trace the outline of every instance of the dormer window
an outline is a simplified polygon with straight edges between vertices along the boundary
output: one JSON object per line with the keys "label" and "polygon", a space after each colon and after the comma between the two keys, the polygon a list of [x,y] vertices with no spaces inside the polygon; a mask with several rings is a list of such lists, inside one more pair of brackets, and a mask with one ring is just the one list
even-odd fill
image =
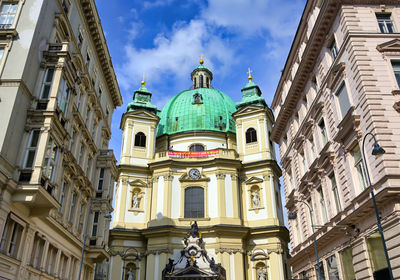
{"label": "dormer window", "polygon": [[201,104],[203,103],[203,99],[201,94],[197,93],[193,95],[194,101],[193,99],[193,104]]}

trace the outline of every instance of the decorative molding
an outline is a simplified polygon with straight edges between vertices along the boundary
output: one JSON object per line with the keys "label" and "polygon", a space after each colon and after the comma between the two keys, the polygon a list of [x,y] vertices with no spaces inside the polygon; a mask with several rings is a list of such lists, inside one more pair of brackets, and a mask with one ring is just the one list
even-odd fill
{"label": "decorative molding", "polygon": [[331,89],[335,88],[338,82],[343,76],[345,73],[345,64],[346,63],[342,62],[334,66],[333,67],[327,78],[327,88]]}
{"label": "decorative molding", "polygon": [[255,184],[259,184],[263,182],[264,180],[257,177],[252,177],[250,178],[244,182],[244,183],[248,185]]}
{"label": "decorative molding", "polygon": [[397,38],[381,44],[376,47],[377,50],[382,53],[393,52],[400,53],[400,39]]}

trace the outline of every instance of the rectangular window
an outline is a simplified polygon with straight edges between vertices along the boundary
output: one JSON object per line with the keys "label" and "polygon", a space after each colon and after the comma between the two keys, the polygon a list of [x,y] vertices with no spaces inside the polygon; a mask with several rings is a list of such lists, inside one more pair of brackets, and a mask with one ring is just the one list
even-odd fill
{"label": "rectangular window", "polygon": [[346,115],[351,106],[348,94],[346,87],[345,82],[342,82],[342,83],[338,89],[335,94],[337,97],[339,104],[340,109],[342,116],[342,118]]}
{"label": "rectangular window", "polygon": [[50,137],[46,148],[45,157],[42,168],[42,174],[46,177],[52,182],[54,181],[55,177],[56,170],[58,157],[58,148],[54,140]]}
{"label": "rectangular window", "polygon": [[50,244],[48,249],[47,252],[47,258],[46,262],[47,266],[47,270],[46,270],[48,274],[52,275],[54,273],[54,269],[57,252],[57,250],[54,246]]}
{"label": "rectangular window", "polygon": [[83,43],[83,36],[80,30],[79,29],[78,38],[78,45],[79,49],[80,49]]}
{"label": "rectangular window", "polygon": [[40,130],[38,129],[36,129],[31,131],[28,141],[28,143],[24,160],[23,168],[33,168],[33,165],[35,157],[37,147],[39,139],[40,134]]}
{"label": "rectangular window", "polygon": [[80,205],[78,219],[78,231],[81,232],[83,227],[83,213],[84,205],[82,202]]}
{"label": "rectangular window", "polygon": [[70,139],[69,149],[72,154],[73,152],[73,148],[75,141],[76,133],[74,129],[72,132],[71,141]]}
{"label": "rectangular window", "polygon": [[30,263],[32,267],[37,268],[35,269],[40,269],[41,261],[44,249],[45,244],[45,240],[43,239],[36,233],[35,236],[33,246]]}
{"label": "rectangular window", "polygon": [[4,48],[0,48],[0,63],[1,61],[1,60],[4,54]]}
{"label": "rectangular window", "polygon": [[201,187],[189,187],[185,189],[184,217],[186,218],[203,218],[204,216],[204,189]]}
{"label": "rectangular window", "polygon": [[70,89],[64,77],[62,77],[59,87],[57,97],[57,104],[61,111],[65,114],[67,109],[68,101],[69,97],[69,93]]}
{"label": "rectangular window", "polygon": [[316,158],[317,154],[316,156],[316,150],[314,142],[312,138],[310,140],[309,138],[310,147],[312,154],[312,161],[310,162],[313,162]]}
{"label": "rectangular window", "polygon": [[322,220],[324,224],[328,221],[327,216],[327,214],[326,205],[322,188],[319,188],[318,190],[320,202],[320,205],[322,213]]}
{"label": "rectangular window", "polygon": [[86,66],[88,71],[91,71],[89,70],[90,66],[90,60],[91,60],[90,56],[89,51],[87,51],[86,62]]}
{"label": "rectangular window", "polygon": [[100,169],[99,177],[98,186],[97,190],[100,191],[102,191],[103,190],[104,176],[105,169],[103,168]]}
{"label": "rectangular window", "polygon": [[97,236],[97,232],[99,219],[99,212],[97,211],[95,212],[94,213],[93,220],[92,231],[91,235],[92,237],[96,237]]}
{"label": "rectangular window", "polygon": [[54,75],[54,68],[49,68],[47,69],[46,69],[43,81],[42,86],[40,97],[40,99],[49,99],[49,96],[52,83]]}
{"label": "rectangular window", "polygon": [[338,54],[338,50],[337,47],[336,42],[334,39],[333,41],[329,48],[331,55],[333,59],[334,60],[335,60]]}
{"label": "rectangular window", "polygon": [[71,200],[71,204],[70,206],[69,217],[68,219],[72,224],[74,215],[76,204],[77,194],[75,193],[74,192]]}
{"label": "rectangular window", "polygon": [[342,210],[341,207],[340,199],[339,195],[336,181],[334,172],[332,173],[329,178],[331,183],[332,191],[334,195],[335,203],[337,212],[340,212]]}
{"label": "rectangular window", "polygon": [[90,175],[91,168],[92,162],[92,158],[88,158],[87,167],[86,165],[86,170],[85,174],[86,172],[86,177],[90,178],[88,179],[91,180]]}
{"label": "rectangular window", "polygon": [[352,153],[354,161],[354,166],[357,172],[359,184],[361,188],[361,190],[363,190],[368,187],[367,182],[367,181],[364,163],[363,162],[359,145],[357,145],[354,149],[353,147]]}
{"label": "rectangular window", "polygon": [[321,135],[323,145],[325,145],[327,142],[327,136],[326,127],[324,121],[324,120],[325,119],[321,118],[318,123],[319,130]]}
{"label": "rectangular window", "polygon": [[[321,280],[325,280],[326,278],[325,279],[325,274],[324,267],[322,262],[319,262],[319,269],[320,277],[317,277],[317,279]],[[316,275],[318,275],[318,268],[316,264],[315,269]]]}
{"label": "rectangular window", "polygon": [[[374,274],[378,273],[384,275],[388,275],[383,273],[387,271],[387,264],[382,241],[379,231],[374,233],[367,238],[367,244],[372,267]],[[382,278],[375,278],[378,279],[384,279]]]}
{"label": "rectangular window", "polygon": [[300,155],[300,160],[302,164],[301,167],[302,165],[302,175],[304,175],[307,170],[307,164],[305,156],[304,151],[301,151],[299,155]]}
{"label": "rectangular window", "polygon": [[79,152],[78,163],[80,165],[82,165],[83,161],[83,159],[84,151],[85,147],[83,143],[81,143],[80,154]]}
{"label": "rectangular window", "polygon": [[310,207],[309,212],[311,223],[310,222],[311,233],[315,232],[314,231],[314,227],[313,229],[312,225],[315,224],[314,209],[312,204],[312,200],[310,198],[307,202]]}
{"label": "rectangular window", "polygon": [[9,215],[6,222],[3,233],[0,245],[0,251],[5,254],[14,258],[16,258],[18,253],[19,247],[21,243],[21,240],[24,227],[14,219],[11,218],[15,216],[13,215]]}
{"label": "rectangular window", "polygon": [[352,280],[356,279],[354,270],[353,263],[352,249],[353,248],[349,247],[347,248],[341,252],[341,256],[343,275],[343,280]]}
{"label": "rectangular window", "polygon": [[66,182],[64,180],[63,185],[61,189],[59,202],[61,206],[60,205],[59,212],[59,213],[63,213],[64,211],[66,195],[67,195],[67,190],[68,186]]}
{"label": "rectangular window", "polygon": [[391,62],[392,64],[393,69],[397,84],[400,89],[400,61],[396,60],[398,61],[393,61]]}
{"label": "rectangular window", "polygon": [[18,5],[18,3],[7,2],[3,2],[0,9],[0,29],[7,29],[11,28],[13,22],[17,11]]}
{"label": "rectangular window", "polygon": [[381,33],[394,33],[394,26],[391,17],[391,13],[376,13],[376,16]]}
{"label": "rectangular window", "polygon": [[334,254],[326,259],[327,266],[328,278],[330,280],[340,280],[339,275],[338,267],[336,257]]}

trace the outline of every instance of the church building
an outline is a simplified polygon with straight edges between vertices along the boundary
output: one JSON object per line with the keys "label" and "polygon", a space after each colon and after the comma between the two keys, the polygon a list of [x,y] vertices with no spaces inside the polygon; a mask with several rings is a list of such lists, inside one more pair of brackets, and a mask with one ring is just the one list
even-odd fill
{"label": "church building", "polygon": [[289,271],[285,264],[288,256],[289,230],[284,226],[279,179],[281,171],[276,161],[275,151],[270,138],[274,117],[261,94],[261,89],[253,82],[250,70],[248,82],[242,90],[242,100],[236,103],[226,94],[212,87],[213,74],[200,59],[200,65],[191,72],[192,87],[179,93],[169,100],[161,111],[151,103],[152,94],[145,86],[145,81],[134,94],[133,99],[122,118],[120,128],[124,131],[116,192],[113,228],[110,232],[110,243],[109,279],[140,280],[181,279],[286,280]]}

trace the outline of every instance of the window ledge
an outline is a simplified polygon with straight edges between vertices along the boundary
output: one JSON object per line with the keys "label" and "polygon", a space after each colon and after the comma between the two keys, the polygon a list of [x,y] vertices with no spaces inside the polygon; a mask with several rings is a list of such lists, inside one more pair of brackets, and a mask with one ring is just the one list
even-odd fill
{"label": "window ledge", "polygon": [[204,217],[206,218],[178,218],[178,221],[195,221],[193,220],[198,221],[210,221],[210,218],[208,217]]}
{"label": "window ledge", "polygon": [[18,33],[15,28],[2,28],[2,25],[0,25],[0,36],[3,37],[8,37],[6,38],[10,39],[18,35]]}

